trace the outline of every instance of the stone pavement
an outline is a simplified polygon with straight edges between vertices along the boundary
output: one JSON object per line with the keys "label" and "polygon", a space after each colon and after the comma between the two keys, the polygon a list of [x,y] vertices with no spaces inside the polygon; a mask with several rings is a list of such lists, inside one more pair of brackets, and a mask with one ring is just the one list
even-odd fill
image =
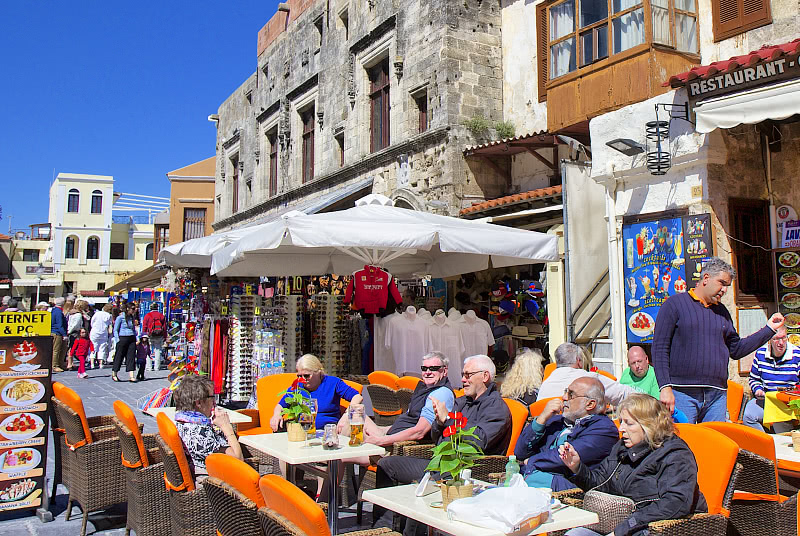
{"label": "stone pavement", "polygon": [[[122,382],[116,383],[111,380],[111,368],[109,364],[105,369],[88,370],[89,379],[77,379],[77,372],[61,372],[53,375],[53,381],[59,381],[72,388],[82,397],[87,415],[106,415],[113,414],[113,401],[120,399],[135,409],[137,399],[169,384],[166,378],[168,371],[146,371],[146,381],[130,383],[123,379],[129,376],[123,369],[119,375]],[[59,536],[76,535],[80,533],[82,514],[79,507],[74,506],[70,521],[65,521],[67,491],[64,486],[59,486],[57,495],[51,505],[54,521],[43,524],[34,514],[16,518],[11,513],[0,515],[0,535],[14,536],[18,535]],[[125,508],[116,511],[94,514],[90,514],[86,534],[123,535],[125,526]],[[136,411],[137,420],[144,425],[144,433],[157,433],[157,428],[155,419],[141,412]],[[48,439],[47,478],[47,490],[51,485],[54,468],[52,433]]]}

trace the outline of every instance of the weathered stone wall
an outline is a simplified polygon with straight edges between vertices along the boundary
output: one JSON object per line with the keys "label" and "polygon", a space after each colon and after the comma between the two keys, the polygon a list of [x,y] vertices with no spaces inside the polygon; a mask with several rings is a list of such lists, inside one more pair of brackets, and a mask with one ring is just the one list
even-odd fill
{"label": "weathered stone wall", "polygon": [[[464,147],[477,143],[462,123],[479,115],[493,122],[502,119],[501,23],[499,2],[472,0],[454,2],[447,0],[374,0],[358,5],[320,0],[291,3],[287,30],[276,34],[271,21],[259,34],[259,50],[269,35],[271,40],[258,57],[258,70],[220,106],[218,127],[217,214],[215,229],[238,227],[284,209],[288,204],[373,178],[373,192],[391,196],[414,208],[455,215],[475,197],[484,197],[462,155]],[[390,146],[377,152],[370,149],[370,109],[368,68],[388,58],[390,70]],[[302,125],[300,113],[314,106],[314,182],[302,183]],[[269,136],[277,132],[279,165],[277,195],[269,196]],[[239,158],[239,212],[232,214],[232,162]],[[427,97],[429,128],[419,133],[418,97]],[[344,146],[344,165],[341,161],[341,142]]]}

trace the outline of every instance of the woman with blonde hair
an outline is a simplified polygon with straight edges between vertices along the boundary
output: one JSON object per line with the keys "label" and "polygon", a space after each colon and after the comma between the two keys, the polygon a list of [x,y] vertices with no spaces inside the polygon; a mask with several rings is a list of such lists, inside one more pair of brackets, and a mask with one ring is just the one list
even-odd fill
{"label": "woman with blonde hair", "polygon": [[[634,512],[614,529],[613,533],[619,536],[646,535],[649,522],[680,518],[694,513],[707,511],[707,506],[697,483],[697,462],[687,444],[675,434],[673,422],[668,408],[658,400],[646,394],[632,394],[618,405],[621,438],[606,458],[592,470],[582,463],[576,450],[567,441],[559,449],[562,461],[574,473],[569,479],[583,490],[596,490],[610,494],[630,498],[636,505]],[[599,533],[584,527],[570,530],[567,536],[595,536]]]}
{"label": "woman with blonde hair", "polygon": [[543,357],[539,350],[526,348],[517,355],[512,366],[506,375],[500,389],[501,397],[515,399],[528,406],[536,401],[539,388],[543,380],[543,370],[542,363]]}

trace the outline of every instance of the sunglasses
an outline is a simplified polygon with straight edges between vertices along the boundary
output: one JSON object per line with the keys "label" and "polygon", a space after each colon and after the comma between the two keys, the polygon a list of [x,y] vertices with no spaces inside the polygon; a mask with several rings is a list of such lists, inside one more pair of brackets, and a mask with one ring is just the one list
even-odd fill
{"label": "sunglasses", "polygon": [[302,374],[299,373],[295,375],[299,378],[302,378],[306,380],[308,380],[311,378],[313,374],[312,373]]}
{"label": "sunglasses", "polygon": [[443,366],[442,365],[432,366],[425,366],[423,364],[420,368],[422,372],[430,371],[435,372],[437,372],[443,368]]}

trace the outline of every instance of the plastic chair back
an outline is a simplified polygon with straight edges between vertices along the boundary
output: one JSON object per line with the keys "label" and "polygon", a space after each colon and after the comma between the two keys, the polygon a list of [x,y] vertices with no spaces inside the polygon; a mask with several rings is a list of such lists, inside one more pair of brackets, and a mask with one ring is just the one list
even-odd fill
{"label": "plastic chair back", "polygon": [[512,433],[508,449],[506,455],[510,456],[514,454],[514,449],[517,441],[527,421],[529,410],[525,405],[518,401],[508,398],[504,398],[511,414],[512,422]]}
{"label": "plastic chair back", "polygon": [[280,401],[282,397],[282,393],[288,389],[296,378],[296,374],[288,373],[283,373],[279,374],[266,376],[258,380],[256,387],[257,393],[260,426],[264,428],[263,433],[270,433],[272,432],[269,422],[273,414],[275,407]]}
{"label": "plastic chair back", "polygon": [[454,397],[456,398],[463,397],[464,395],[464,389],[462,388],[463,389],[458,389],[454,390]]}
{"label": "plastic chair back", "polygon": [[266,506],[264,499],[259,489],[259,476],[258,472],[245,462],[227,454],[217,453],[213,453],[206,458],[206,466],[209,476],[219,479],[233,487],[252,501],[259,507]]}
{"label": "plastic chair back", "polygon": [[559,397],[549,397],[542,399],[538,400],[529,406],[529,409],[531,417],[535,418],[539,416],[548,402]]}
{"label": "plastic chair back", "polygon": [[320,506],[295,485],[277,475],[271,474],[265,474],[259,481],[259,486],[267,507],[284,517],[301,529],[303,533],[309,536],[330,536],[330,532],[325,514]]}
{"label": "plastic chair back", "polygon": [[122,449],[122,459],[123,465],[133,468],[136,467],[149,467],[148,456],[136,417],[130,407],[121,400],[116,400],[113,404],[115,414],[120,423],[126,427],[136,443],[136,446],[139,453],[139,462],[126,460],[124,454],[126,450]]}
{"label": "plastic chair back", "polygon": [[740,417],[744,398],[744,387],[739,383],[728,380],[727,383],[727,408],[730,421],[734,423],[740,423],[742,422]]}
{"label": "plastic chair back", "polygon": [[698,469],[697,479],[700,490],[703,494],[708,505],[708,513],[729,516],[728,505],[724,504],[725,496],[738,455],[739,447],[735,442],[721,433],[704,426],[693,424],[676,424],[675,427],[678,434],[688,445],[694,454]]}
{"label": "plastic chair back", "polygon": [[[182,478],[182,482],[175,482],[171,481],[168,475],[169,472],[178,473],[174,470],[165,472],[165,481],[167,488],[176,491],[195,491],[195,484],[192,471],[185,453],[184,446],[175,424],[164,412],[158,414],[156,419],[160,437],[165,444],[172,452],[178,465],[179,472]],[[165,466],[170,462],[169,457],[164,456],[165,469],[169,469]]]}
{"label": "plastic chair back", "polygon": [[[364,386],[362,384],[349,380],[343,380],[347,385],[358,391],[359,394],[363,394],[363,390]],[[350,402],[344,399],[340,399],[340,409],[343,413],[349,408]]]}
{"label": "plastic chair back", "polygon": [[395,374],[391,372],[378,370],[373,372],[368,375],[369,381],[372,384],[380,384],[385,385],[391,388],[396,390],[398,387],[398,383],[399,377]]}
{"label": "plastic chair back", "polygon": [[413,391],[417,388],[418,383],[422,381],[420,378],[413,376],[403,376],[397,379],[398,389],[403,388],[409,389]]}
{"label": "plastic chair back", "polygon": [[63,386],[58,389],[56,397],[59,400],[77,414],[80,419],[83,430],[84,438],[72,443],[71,447],[76,448],[86,444],[91,444],[93,441],[91,432],[84,409],[82,399],[73,389]]}
{"label": "plastic chair back", "polygon": [[543,381],[547,379],[549,376],[557,367],[556,363],[549,363],[549,364],[545,366],[543,373]]}
{"label": "plastic chair back", "polygon": [[599,369],[595,372],[613,380],[614,381],[618,381],[616,377],[612,374],[601,369]]}
{"label": "plastic chair back", "polygon": [[769,435],[742,424],[723,422],[707,422],[699,425],[714,430],[724,435],[734,441],[740,449],[748,451],[758,455],[770,461],[776,469],[775,473],[776,489],[778,489],[777,461],[774,441]]}

